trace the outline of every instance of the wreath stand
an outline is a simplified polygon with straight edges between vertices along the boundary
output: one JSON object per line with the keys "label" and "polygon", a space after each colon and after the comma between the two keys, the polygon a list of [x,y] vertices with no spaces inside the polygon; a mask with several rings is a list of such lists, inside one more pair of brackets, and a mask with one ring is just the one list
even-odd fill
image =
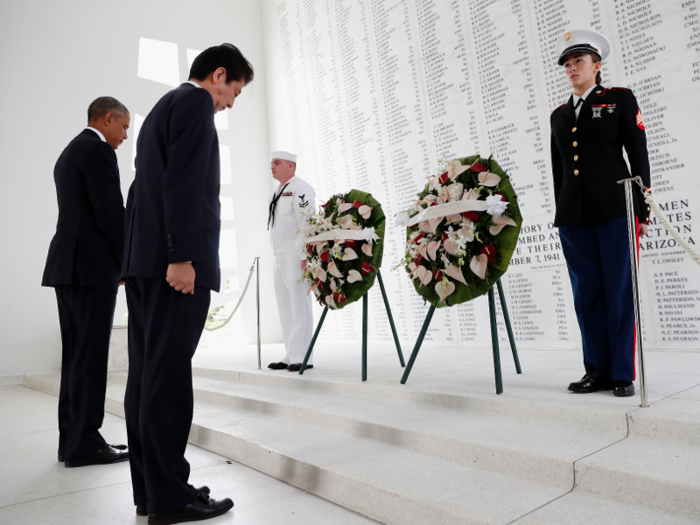
{"label": "wreath stand", "polygon": [[[495,297],[493,286],[488,292],[489,311],[490,319],[496,394],[503,394],[500,355],[496,316]],[[497,280],[497,286],[500,300],[517,374],[521,374],[522,372],[518,356],[514,337],[508,313],[502,286],[500,278]],[[401,380],[401,384],[405,384],[408,378],[429,326],[436,307],[431,305],[420,332],[407,366]]]}
{"label": "wreath stand", "polygon": [[[362,381],[367,381],[367,344],[368,322],[368,291],[362,297]],[[377,278],[379,282],[381,291],[399,358],[402,367],[406,367],[399,340],[381,274],[380,270],[377,268]],[[299,374],[303,374],[328,311],[328,306],[326,306],[321,316],[299,372]],[[423,329],[427,330],[428,319]],[[413,358],[415,358],[416,351],[415,349]]]}

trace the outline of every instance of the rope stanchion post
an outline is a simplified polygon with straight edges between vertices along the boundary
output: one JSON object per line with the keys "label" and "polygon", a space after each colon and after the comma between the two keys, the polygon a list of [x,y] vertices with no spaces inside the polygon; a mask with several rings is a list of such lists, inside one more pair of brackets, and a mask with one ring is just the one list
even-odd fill
{"label": "rope stanchion post", "polygon": [[645,366],[643,347],[642,329],[641,322],[641,309],[639,300],[638,277],[637,269],[638,265],[636,221],[633,205],[632,182],[638,182],[636,178],[629,178],[618,181],[618,184],[624,184],[625,190],[629,245],[630,249],[631,276],[635,319],[636,339],[639,375],[640,395],[640,407],[648,407],[646,391]]}
{"label": "rope stanchion post", "polygon": [[255,257],[256,275],[256,296],[257,318],[257,346],[258,366],[258,370],[261,370],[261,332],[260,309],[260,278],[259,263],[260,257]]}

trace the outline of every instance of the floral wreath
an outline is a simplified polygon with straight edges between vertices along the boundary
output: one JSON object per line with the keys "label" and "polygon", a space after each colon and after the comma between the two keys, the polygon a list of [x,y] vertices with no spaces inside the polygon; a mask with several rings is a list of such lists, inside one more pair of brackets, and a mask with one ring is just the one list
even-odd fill
{"label": "floral wreath", "polygon": [[407,225],[406,253],[399,266],[404,266],[419,294],[437,308],[463,303],[486,293],[506,271],[517,242],[522,220],[515,193],[506,174],[494,160],[475,156],[440,162],[438,174],[432,177],[411,207],[397,214],[397,223]]}
{"label": "floral wreath", "polygon": [[356,190],[352,190],[346,194],[334,194],[318,211],[307,216],[308,226],[305,230],[306,268],[303,277],[321,305],[333,309],[339,309],[361,298],[373,285],[377,270],[380,268],[383,254],[383,242],[385,227],[385,216],[379,203],[370,194]]}

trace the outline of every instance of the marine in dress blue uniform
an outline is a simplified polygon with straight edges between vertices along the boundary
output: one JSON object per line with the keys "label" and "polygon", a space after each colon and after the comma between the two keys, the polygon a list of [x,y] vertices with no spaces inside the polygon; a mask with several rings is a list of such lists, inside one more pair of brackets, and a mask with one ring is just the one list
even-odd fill
{"label": "marine in dress blue uniform", "polygon": [[[617,181],[632,176],[641,176],[645,186],[650,187],[650,172],[645,129],[641,111],[631,90],[617,87],[607,88],[601,85],[599,71],[600,65],[610,52],[610,43],[602,34],[592,30],[575,30],[562,36],[558,45],[560,52],[558,63],[565,66],[567,79],[575,91],[566,104],[555,109],[551,116],[551,156],[556,204],[555,225],[559,227],[561,241],[571,280],[577,317],[582,337],[585,374],[582,379],[569,385],[569,391],[580,393],[609,390],[619,397],[634,394],[635,364],[635,340],[633,299],[624,189]],[[634,207],[639,232],[644,235],[649,219],[649,209],[643,201],[641,192],[634,192]],[[581,87],[581,83],[593,71],[597,76],[590,86]],[[629,166],[623,156],[623,149],[628,154]]]}

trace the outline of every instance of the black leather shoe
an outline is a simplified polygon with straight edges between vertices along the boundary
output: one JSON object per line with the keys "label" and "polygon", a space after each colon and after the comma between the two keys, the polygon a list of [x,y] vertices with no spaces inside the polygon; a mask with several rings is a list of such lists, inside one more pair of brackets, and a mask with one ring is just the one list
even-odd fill
{"label": "black leather shoe", "polygon": [[635,394],[635,388],[633,383],[628,381],[615,381],[614,384],[613,395],[620,397],[627,397],[631,396]]}
{"label": "black leather shoe", "polygon": [[602,377],[597,371],[594,370],[585,374],[582,379],[576,382],[573,382],[569,385],[568,390],[575,393],[589,393],[604,390],[610,390],[614,387],[611,381]]}
{"label": "black leather shoe", "polygon": [[180,509],[174,511],[159,513],[153,513],[149,514],[148,525],[167,525],[185,522],[206,520],[224,514],[234,506],[233,500],[227,498],[220,500],[211,499],[208,494],[199,493],[193,502]]}
{"label": "black leather shoe", "polygon": [[[110,446],[116,449],[121,450],[128,450],[128,446],[125,444],[112,444]],[[64,456],[61,452],[58,455],[58,462],[64,463]],[[147,514],[142,514],[145,515]]]}
{"label": "black leather shoe", "polygon": [[288,367],[289,366],[285,363],[281,362],[273,362],[268,365],[268,368],[275,370],[287,369]]}
{"label": "black leather shoe", "polygon": [[[301,363],[296,363],[298,364],[291,364],[287,366],[288,371],[293,372],[298,371],[301,369],[302,365]],[[304,370],[312,369],[314,365],[307,365]]]}
{"label": "black leather shoe", "polygon": [[129,454],[128,450],[122,450],[116,449],[110,445],[107,445],[93,455],[78,461],[65,461],[65,467],[70,468],[92,465],[118,463],[129,459]]}
{"label": "black leather shoe", "polygon": [[[141,505],[137,505],[136,508],[136,514],[139,516],[147,516],[148,514],[146,507],[147,506]],[[203,487],[196,488],[197,492],[208,496],[210,493],[210,488],[207,486],[201,486]]]}

